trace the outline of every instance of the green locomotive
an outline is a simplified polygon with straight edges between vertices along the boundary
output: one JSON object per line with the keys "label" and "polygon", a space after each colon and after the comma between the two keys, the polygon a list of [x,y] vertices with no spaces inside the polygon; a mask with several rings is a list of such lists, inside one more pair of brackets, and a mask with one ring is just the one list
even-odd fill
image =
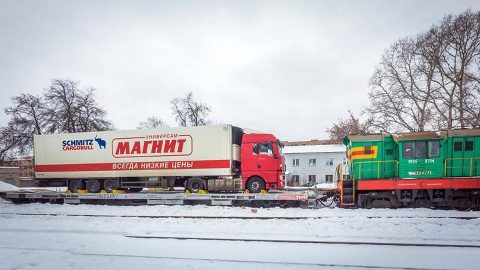
{"label": "green locomotive", "polygon": [[364,135],[349,135],[345,137],[344,143],[347,147],[350,179],[342,182],[341,197],[343,205],[356,205],[360,207],[382,207],[421,206],[442,207],[449,206],[461,208],[479,207],[480,181],[480,129],[465,129],[430,132],[400,133],[395,134],[387,133]]}

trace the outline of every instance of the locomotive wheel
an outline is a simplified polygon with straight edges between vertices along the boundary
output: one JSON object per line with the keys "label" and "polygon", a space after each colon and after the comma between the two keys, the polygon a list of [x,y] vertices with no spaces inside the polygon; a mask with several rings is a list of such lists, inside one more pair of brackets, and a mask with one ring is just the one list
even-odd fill
{"label": "locomotive wheel", "polygon": [[86,181],[86,188],[89,193],[97,193],[102,189],[102,185],[100,181],[101,180],[91,179]]}
{"label": "locomotive wheel", "polygon": [[259,193],[263,190],[265,189],[265,183],[262,178],[258,177],[252,177],[247,183],[247,190],[252,193]]}
{"label": "locomotive wheel", "polygon": [[112,193],[113,191],[114,190],[119,188],[119,184],[118,180],[112,179],[108,179],[104,181],[104,190],[108,193]]}
{"label": "locomotive wheel", "polygon": [[85,182],[83,180],[77,179],[73,179],[75,180],[70,180],[68,184],[68,189],[73,193],[78,193],[78,190],[82,190],[85,189]]}
{"label": "locomotive wheel", "polygon": [[198,193],[200,190],[205,189],[205,183],[202,179],[198,178],[189,178],[187,184],[187,188],[190,192],[194,193]]}

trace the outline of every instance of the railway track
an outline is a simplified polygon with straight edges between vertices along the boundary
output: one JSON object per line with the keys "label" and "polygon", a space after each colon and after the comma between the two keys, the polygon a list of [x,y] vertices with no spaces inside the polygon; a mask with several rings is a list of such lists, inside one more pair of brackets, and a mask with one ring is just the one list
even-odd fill
{"label": "railway track", "polygon": [[284,243],[299,244],[311,244],[334,245],[350,245],[377,246],[384,246],[407,247],[425,247],[448,248],[480,248],[480,245],[462,244],[446,244],[424,243],[393,242],[374,242],[352,241],[328,241],[306,240],[298,240],[276,239],[259,239],[237,238],[226,238],[204,237],[188,237],[166,236],[137,235],[136,235],[126,235],[125,237],[129,238],[150,239],[164,239],[187,240],[215,241],[254,242]]}
{"label": "railway track", "polygon": [[179,256],[161,256],[143,255],[106,253],[85,252],[62,249],[34,248],[29,248],[8,246],[0,246],[0,249],[9,250],[32,251],[45,251],[62,252],[78,256],[95,257],[109,257],[122,259],[126,258],[135,259],[146,259],[150,260],[155,259],[182,261],[189,261],[206,262],[210,263],[214,262],[225,263],[243,264],[264,265],[268,268],[274,266],[305,267],[320,267],[330,269],[333,267],[336,269],[340,268],[347,269],[374,269],[397,270],[448,270],[450,269],[434,268],[404,267],[398,266],[385,266],[361,264],[347,264],[325,263],[292,262],[286,261],[253,260],[220,258],[181,257]]}
{"label": "railway track", "polygon": [[172,218],[195,219],[235,219],[268,220],[272,219],[287,220],[295,220],[318,219],[335,219],[333,218],[342,219],[355,218],[378,219],[449,219],[470,220],[479,219],[480,217],[462,216],[453,216],[447,217],[445,216],[429,217],[401,216],[370,216],[360,217],[336,216],[314,217],[303,216],[297,217],[268,216],[206,216],[184,215],[118,215],[96,214],[73,214],[51,213],[0,213],[0,215],[27,216],[53,216],[76,217],[100,217],[123,218],[148,218],[155,219]]}

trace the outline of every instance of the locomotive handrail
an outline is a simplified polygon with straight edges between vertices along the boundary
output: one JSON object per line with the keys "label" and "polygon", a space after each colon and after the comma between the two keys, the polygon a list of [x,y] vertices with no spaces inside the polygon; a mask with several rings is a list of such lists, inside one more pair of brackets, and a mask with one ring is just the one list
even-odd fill
{"label": "locomotive handrail", "polygon": [[[447,169],[464,169],[468,167],[463,165],[461,166],[447,166],[447,162],[450,161],[450,162],[458,160],[458,161],[463,160],[463,161],[468,160],[470,161],[468,166],[469,170],[469,177],[475,176],[473,174],[473,168],[476,167],[480,167],[476,162],[474,167],[473,161],[476,160],[480,160],[480,157],[471,157],[469,158],[446,158],[444,161],[444,177],[448,177],[447,173]],[[466,163],[461,163],[464,164]],[[478,174],[478,169],[477,172]]]}
{"label": "locomotive handrail", "polygon": [[[396,160],[387,160],[383,161],[366,161],[356,162],[351,165],[353,166],[357,164],[359,165],[359,172],[358,179],[361,179],[362,173],[362,164],[371,163],[369,164],[376,163],[377,165],[377,178],[380,178],[380,164],[383,163],[395,163],[396,167],[395,177],[398,177],[399,169],[399,162]],[[373,169],[366,169],[364,170],[371,171],[375,169]]]}

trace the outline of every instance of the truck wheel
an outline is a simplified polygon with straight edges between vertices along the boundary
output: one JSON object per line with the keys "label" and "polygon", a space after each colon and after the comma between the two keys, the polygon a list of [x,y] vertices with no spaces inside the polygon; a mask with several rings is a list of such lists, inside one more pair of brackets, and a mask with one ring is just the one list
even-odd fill
{"label": "truck wheel", "polygon": [[78,193],[78,190],[84,190],[85,188],[85,182],[83,180],[77,179],[73,179],[75,180],[69,180],[68,187],[69,190],[73,193]]}
{"label": "truck wheel", "polygon": [[104,190],[108,193],[112,193],[113,191],[114,190],[119,188],[119,181],[114,179],[108,179],[104,181]]}
{"label": "truck wheel", "polygon": [[196,178],[190,178],[187,182],[187,188],[190,192],[195,193],[199,192],[201,189],[205,189],[205,183],[202,179]]}
{"label": "truck wheel", "polygon": [[263,179],[259,177],[252,177],[249,181],[248,179],[247,185],[246,187],[249,192],[254,193],[259,193],[260,191],[265,189],[265,183]]}
{"label": "truck wheel", "polygon": [[89,193],[97,193],[101,190],[102,186],[100,180],[92,179],[86,181],[86,188]]}

